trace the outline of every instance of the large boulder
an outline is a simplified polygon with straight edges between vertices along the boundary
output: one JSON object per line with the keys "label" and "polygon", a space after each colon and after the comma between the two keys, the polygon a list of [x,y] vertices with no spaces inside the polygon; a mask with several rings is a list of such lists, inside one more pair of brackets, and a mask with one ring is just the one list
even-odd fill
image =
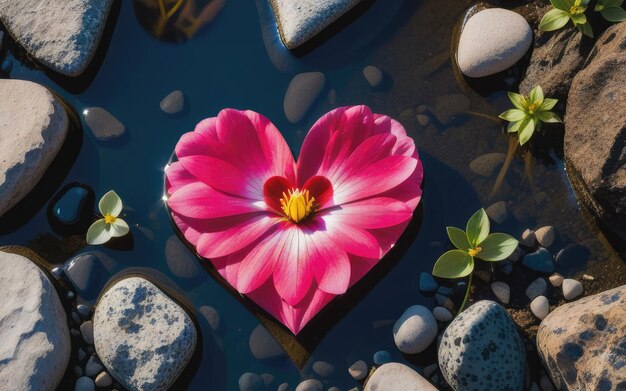
{"label": "large boulder", "polygon": [[43,86],[27,81],[0,79],[0,157],[0,217],[17,203],[34,188],[54,159],[63,144],[67,134],[69,123],[67,113],[59,101]]}
{"label": "large boulder", "polygon": [[438,353],[440,369],[444,377],[453,389],[457,391],[470,390],[499,390],[522,391],[524,384],[525,356],[524,346],[513,321],[507,311],[500,305],[492,301],[484,300],[476,303],[461,313],[453,320],[445,331],[441,340]]}
{"label": "large boulder", "polygon": [[0,0],[0,19],[17,42],[25,48],[27,52],[44,65],[59,73],[70,76],[76,76],[82,73],[87,67],[95,53],[102,34],[104,30],[106,20],[113,0]]}
{"label": "large boulder", "polygon": [[365,385],[364,391],[436,391],[437,389],[427,380],[408,366],[398,363],[387,363],[376,369]]}
{"label": "large boulder", "polygon": [[626,285],[620,287],[591,296],[560,306],[545,318],[540,325],[537,334],[537,345],[540,356],[554,383],[561,390],[626,390]]}
{"label": "large boulder", "polygon": [[569,94],[565,122],[565,155],[568,176],[580,201],[592,210],[606,227],[626,239],[626,160],[626,73],[626,23],[620,23],[608,29],[599,39],[586,67],[574,78]]}
{"label": "large boulder", "polygon": [[134,390],[168,390],[182,373],[194,352],[197,340],[197,332],[193,322],[187,312],[151,282],[139,277],[128,277],[117,282],[106,290],[99,300],[93,315],[93,326],[94,342],[97,354],[111,375],[127,388]]}
{"label": "large boulder", "polygon": [[0,295],[1,299],[0,304],[0,390],[55,390],[61,381],[69,361],[71,349],[71,343],[66,314],[53,284],[39,267],[24,256],[0,251]]}

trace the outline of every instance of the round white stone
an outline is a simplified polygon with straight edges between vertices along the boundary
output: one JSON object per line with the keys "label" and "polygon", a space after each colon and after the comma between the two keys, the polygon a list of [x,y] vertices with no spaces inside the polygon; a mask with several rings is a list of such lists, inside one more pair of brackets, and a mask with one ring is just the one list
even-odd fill
{"label": "round white stone", "polygon": [[436,321],[430,310],[424,306],[418,305],[414,305],[405,310],[401,317],[396,321],[393,328],[394,340],[396,345],[400,351],[406,354],[415,354],[423,351],[433,342],[437,335],[438,329]]}
{"label": "round white stone", "polygon": [[531,302],[530,306],[531,310],[536,317],[542,320],[548,315],[549,311],[549,304],[548,299],[544,296],[538,296]]}
{"label": "round white stone", "polygon": [[563,294],[566,300],[572,300],[580,296],[583,292],[583,288],[582,284],[578,281],[573,279],[564,279],[562,284]]}
{"label": "round white stone", "polygon": [[498,281],[491,284],[491,287],[494,294],[498,299],[501,302],[505,304],[509,304],[510,300],[510,287],[507,283],[499,281]]}

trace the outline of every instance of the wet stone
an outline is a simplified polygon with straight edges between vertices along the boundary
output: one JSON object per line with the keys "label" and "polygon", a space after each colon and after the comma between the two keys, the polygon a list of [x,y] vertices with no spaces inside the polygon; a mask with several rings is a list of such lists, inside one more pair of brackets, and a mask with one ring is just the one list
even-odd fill
{"label": "wet stone", "polygon": [[266,328],[259,324],[252,332],[249,339],[249,347],[254,357],[258,359],[272,359],[284,356],[285,354],[284,350]]}
{"label": "wet stone", "polygon": [[88,212],[85,211],[85,207],[87,199],[88,192],[84,187],[76,186],[67,190],[55,204],[52,209],[54,217],[62,224],[69,225],[78,223]]}
{"label": "wet stone", "polygon": [[501,166],[504,162],[506,156],[502,153],[494,153],[483,154],[470,162],[470,169],[475,173],[481,176],[486,177],[491,177],[495,173],[497,168]]}
{"label": "wet stone", "polygon": [[536,242],[536,236],[535,232],[529,229],[526,229],[522,234],[521,238],[520,243],[527,247],[534,247]]}
{"label": "wet stone", "polygon": [[373,360],[376,365],[381,365],[387,363],[391,361],[391,356],[387,351],[382,350],[382,351],[376,351],[373,357]]}
{"label": "wet stone", "polygon": [[69,279],[82,299],[90,301],[95,300],[111,275],[110,272],[116,266],[116,262],[105,254],[98,251],[77,254],[65,264],[64,269]]}
{"label": "wet stone", "polygon": [[101,141],[108,141],[119,137],[123,135],[125,131],[125,127],[115,116],[105,109],[100,107],[91,107],[84,110],[83,113],[85,121],[96,138]]}
{"label": "wet stone", "polygon": [[363,74],[365,78],[371,87],[377,87],[382,83],[383,79],[383,74],[381,70],[377,67],[372,65],[369,65],[363,69]]}
{"label": "wet stone", "polygon": [[368,365],[362,360],[360,360],[352,364],[348,370],[349,374],[356,380],[361,380],[365,378],[367,376],[368,372]]}
{"label": "wet stone", "polygon": [[527,297],[531,300],[533,300],[537,297],[546,294],[547,290],[547,284],[544,278],[538,278],[532,282],[527,288],[525,292]]}
{"label": "wet stone", "polygon": [[393,329],[393,334],[395,343],[399,350],[406,354],[415,354],[423,351],[433,342],[437,335],[438,329],[437,323],[433,315],[429,309],[420,305],[415,305],[406,309],[399,319],[395,323]]}
{"label": "wet stone", "polygon": [[199,311],[204,317],[206,319],[213,331],[217,331],[220,326],[220,316],[217,310],[210,306],[200,306]]}
{"label": "wet stone", "polygon": [[453,319],[453,316],[449,310],[444,307],[435,307],[432,312],[436,320],[442,322],[448,322]]}
{"label": "wet stone", "polygon": [[486,208],[486,212],[491,219],[498,224],[502,224],[508,217],[508,210],[507,205],[505,201],[499,201]]}
{"label": "wet stone", "polygon": [[295,391],[323,391],[324,388],[322,383],[319,380],[315,379],[309,379],[302,382],[296,387]]}
{"label": "wet stone", "polygon": [[509,304],[510,298],[510,287],[507,283],[498,281],[491,284],[491,287],[494,294],[498,299],[498,300],[504,304]]}
{"label": "wet stone", "polygon": [[164,97],[160,103],[160,109],[167,114],[176,114],[182,111],[184,107],[184,96],[181,90],[175,90],[170,93]]}
{"label": "wet stone", "polygon": [[548,299],[544,296],[538,296],[531,301],[530,307],[532,312],[538,319],[543,320],[549,313],[549,304]]}
{"label": "wet stone", "polygon": [[319,376],[326,377],[331,375],[335,372],[335,367],[331,364],[327,362],[323,361],[316,361],[312,366],[313,371],[319,375]]}
{"label": "wet stone", "polygon": [[254,373],[247,372],[241,375],[238,382],[240,391],[261,391],[265,389],[265,385],[261,377]]}
{"label": "wet stone", "polygon": [[86,321],[80,325],[80,331],[84,341],[89,345],[93,345],[94,341],[93,329],[93,325],[92,321]]}
{"label": "wet stone", "polygon": [[419,290],[424,293],[432,293],[436,291],[438,287],[437,283],[431,274],[426,272],[421,272],[419,278]]}
{"label": "wet stone", "polygon": [[500,389],[517,390],[522,390],[524,383],[525,352],[523,343],[510,316],[503,307],[491,301],[484,300],[476,303],[458,315],[450,324],[444,333],[438,351],[439,363],[442,374],[454,390],[496,390]]}
{"label": "wet stone", "polygon": [[167,241],[165,247],[166,262],[172,273],[178,277],[190,279],[198,276],[201,271],[201,267],[196,259],[179,239],[175,236],[171,236]]}
{"label": "wet stone", "polygon": [[554,273],[554,263],[551,255],[549,251],[541,247],[538,251],[525,255],[522,261],[522,264],[529,269],[536,272],[545,273]]}
{"label": "wet stone", "polygon": [[555,273],[549,277],[549,280],[552,286],[555,287],[559,287],[562,285],[564,278],[563,276],[557,273]]}
{"label": "wet stone", "polygon": [[102,372],[96,377],[95,381],[95,385],[99,387],[107,387],[111,385],[113,381],[111,376],[106,372]]}
{"label": "wet stone", "polygon": [[324,88],[325,84],[325,75],[320,72],[309,72],[307,73],[301,73],[295,76],[291,81],[286,92],[284,102],[284,111],[286,116],[291,123],[297,123],[303,118]]}
{"label": "wet stone", "polygon": [[555,229],[551,226],[545,226],[536,230],[535,233],[537,241],[542,247],[549,247],[553,244],[555,237]]}
{"label": "wet stone", "polygon": [[101,372],[103,369],[102,365],[100,364],[98,360],[95,356],[91,356],[85,366],[85,372],[86,376],[88,376],[92,377]]}
{"label": "wet stone", "polygon": [[92,391],[95,389],[95,385],[93,380],[91,378],[83,376],[83,377],[78,378],[75,384],[75,391]]}

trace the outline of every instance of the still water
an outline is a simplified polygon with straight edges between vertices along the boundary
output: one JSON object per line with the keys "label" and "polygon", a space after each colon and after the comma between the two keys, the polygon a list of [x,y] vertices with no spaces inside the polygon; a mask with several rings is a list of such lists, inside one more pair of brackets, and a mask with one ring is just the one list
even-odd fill
{"label": "still water", "polygon": [[[419,303],[433,308],[436,300],[418,293],[418,273],[431,270],[435,260],[449,246],[445,231],[447,225],[462,226],[474,210],[504,199],[508,205],[511,217],[493,229],[519,236],[524,229],[554,224],[559,234],[557,251],[569,245],[573,256],[557,265],[557,271],[576,278],[584,271],[597,277],[586,289],[588,293],[626,283],[623,263],[589,218],[578,207],[566,177],[560,144],[562,131],[543,138],[543,147],[533,152],[532,182],[525,178],[522,158],[516,157],[498,195],[487,199],[496,175],[484,179],[470,170],[469,162],[486,153],[506,153],[508,142],[498,123],[466,112],[477,112],[493,116],[507,108],[505,88],[515,89],[516,71],[493,78],[493,84],[477,93],[456,77],[450,57],[454,28],[471,2],[464,0],[391,0],[371,2],[354,21],[316,44],[294,54],[282,48],[266,1],[229,0],[219,14],[193,38],[182,43],[162,42],[148,33],[138,21],[133,1],[116,2],[109,21],[109,31],[89,75],[72,81],[30,67],[9,55],[14,62],[11,78],[36,81],[56,91],[80,115],[86,107],[103,106],[127,126],[126,136],[110,143],[95,140],[83,120],[83,130],[70,134],[75,161],[60,171],[43,200],[33,201],[31,211],[5,223],[0,233],[0,245],[24,245],[36,251],[52,264],[61,264],[80,252],[98,250],[113,260],[110,275],[120,272],[159,273],[176,285],[196,309],[207,304],[219,311],[223,327],[215,334],[199,315],[202,338],[201,356],[181,385],[191,390],[236,390],[243,372],[268,373],[274,376],[271,390],[284,381],[294,386],[303,378],[316,377],[310,366],[320,359],[336,366],[334,374],[322,379],[326,387],[352,388],[357,385],[346,370],[354,361],[362,359],[372,365],[372,354],[387,349],[394,361],[408,362],[418,368],[436,362],[434,347],[415,357],[404,357],[394,346],[391,327],[407,306]],[[198,260],[179,243],[163,201],[163,170],[180,135],[193,129],[196,123],[226,107],[256,110],[271,119],[281,131],[296,156],[308,129],[318,117],[337,106],[367,104],[375,111],[399,119],[415,139],[426,169],[422,204],[411,228],[389,258],[345,300],[339,302],[309,328],[304,348],[311,355],[301,368],[287,357],[268,361],[254,359],[248,346],[250,333],[260,324],[257,317],[198,264]],[[132,241],[116,247],[86,247],[80,236],[63,236],[53,231],[47,218],[48,199],[64,186],[75,181],[91,187],[98,197],[113,188],[125,202],[126,221],[131,225]],[[284,94],[293,75],[306,71],[320,71],[326,75],[326,88],[303,120],[291,125],[283,112]],[[176,88],[185,94],[185,109],[177,115],[168,115],[159,110],[160,99]],[[373,90],[363,77],[362,69],[373,63],[386,73],[383,85]],[[528,304],[514,299],[523,296],[522,275],[499,276],[520,291],[513,293],[513,307],[524,312]],[[430,118],[426,126],[416,120],[417,112]],[[179,249],[179,255],[166,257],[167,247]],[[94,287],[87,301],[93,303],[100,287]]]}

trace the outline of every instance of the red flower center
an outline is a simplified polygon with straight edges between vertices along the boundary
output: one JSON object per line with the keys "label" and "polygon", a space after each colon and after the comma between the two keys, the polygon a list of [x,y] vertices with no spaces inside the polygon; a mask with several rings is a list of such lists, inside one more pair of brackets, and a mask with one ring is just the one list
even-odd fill
{"label": "red flower center", "polygon": [[264,199],[267,205],[271,207],[274,211],[294,223],[299,223],[305,221],[312,216],[319,210],[332,205],[333,188],[329,180],[323,176],[315,176],[311,178],[300,188],[293,185],[287,178],[280,176],[275,176],[268,179],[264,185]]}

